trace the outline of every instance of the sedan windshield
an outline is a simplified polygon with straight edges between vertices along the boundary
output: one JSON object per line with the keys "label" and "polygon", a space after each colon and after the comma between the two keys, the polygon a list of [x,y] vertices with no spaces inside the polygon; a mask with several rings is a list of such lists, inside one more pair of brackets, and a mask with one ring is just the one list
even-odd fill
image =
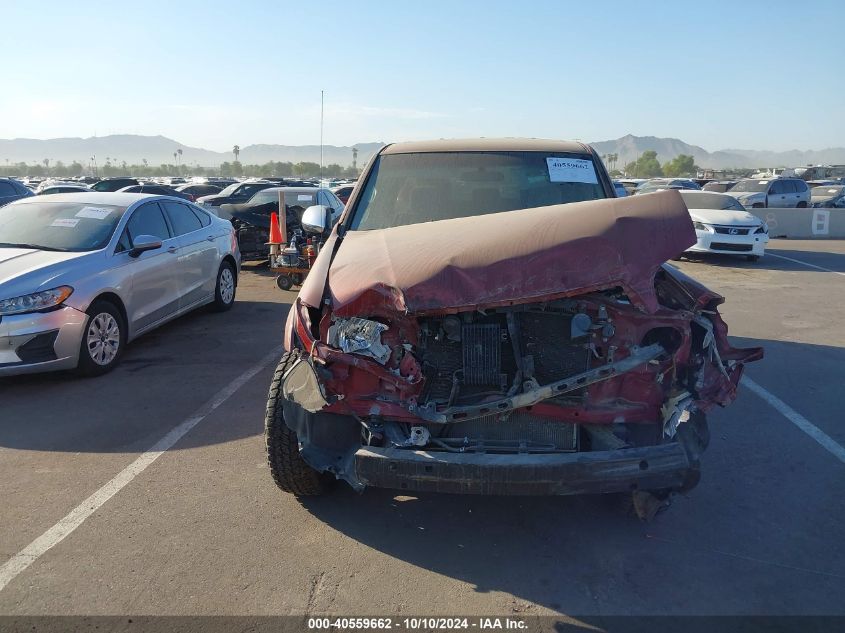
{"label": "sedan windshield", "polygon": [[770,183],[770,181],[764,180],[756,181],[758,180],[741,180],[731,188],[731,192],[763,192],[767,191]]}
{"label": "sedan windshield", "polygon": [[714,193],[709,193],[687,190],[680,191],[680,193],[685,203],[689,209],[731,210],[742,211],[746,210],[737,199],[731,196]]}
{"label": "sedan windshield", "polygon": [[444,152],[382,155],[378,157],[365,186],[351,221],[351,229],[368,230],[462,217],[606,198],[607,194],[598,179],[594,163],[585,155],[550,154],[539,152],[504,152]]}
{"label": "sedan windshield", "polygon": [[45,250],[72,251],[90,251],[104,248],[108,243],[126,207],[107,205],[69,202],[12,203],[0,208],[0,248],[31,248]]}

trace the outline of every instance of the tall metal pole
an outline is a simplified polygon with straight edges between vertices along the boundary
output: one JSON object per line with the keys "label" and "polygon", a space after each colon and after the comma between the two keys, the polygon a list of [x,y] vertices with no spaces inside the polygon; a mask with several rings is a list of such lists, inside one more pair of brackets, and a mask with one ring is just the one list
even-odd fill
{"label": "tall metal pole", "polygon": [[324,92],[325,91],[321,90],[321,109],[320,132],[320,185],[322,185],[323,161],[323,131],[324,109]]}

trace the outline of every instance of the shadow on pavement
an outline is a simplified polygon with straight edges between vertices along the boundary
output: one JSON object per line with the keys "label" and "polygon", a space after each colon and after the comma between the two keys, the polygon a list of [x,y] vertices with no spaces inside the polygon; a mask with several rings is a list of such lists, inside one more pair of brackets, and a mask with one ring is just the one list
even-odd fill
{"label": "shadow on pavement", "polygon": [[[85,379],[66,372],[26,375],[0,379],[0,447],[30,450],[73,452],[122,452],[143,451],[212,398],[223,388],[281,344],[283,327],[289,304],[239,300],[231,311],[218,314],[200,308],[139,338],[128,345],[120,365],[107,375]],[[213,444],[255,435],[257,427],[253,424],[228,424],[226,437],[208,438]],[[192,431],[175,449],[195,447],[199,435]],[[263,373],[252,380],[264,380]]]}
{"label": "shadow on pavement", "polygon": [[[368,489],[358,496],[343,484],[329,496],[299,500],[308,512],[342,534],[401,562],[470,584],[476,593],[490,594],[491,604],[506,595],[514,615],[537,615],[536,604],[601,627],[601,615],[752,614],[824,614],[844,612],[836,589],[845,578],[845,556],[830,557],[830,539],[838,532],[839,518],[823,519],[845,491],[845,481],[809,490],[806,481],[829,481],[842,466],[749,390],[741,388],[737,401],[727,409],[717,409],[709,415],[713,440],[702,461],[702,483],[687,495],[673,497],[672,506],[647,524],[628,513],[619,495],[567,497],[485,497]],[[756,380],[767,385],[787,361],[798,367],[820,357],[828,371],[845,363],[845,349],[733,337],[735,346],[772,348],[772,357],[753,365]],[[778,390],[778,395],[793,403],[805,387],[799,380]]]}
{"label": "shadow on pavement", "polygon": [[831,274],[829,272],[803,265],[797,262],[781,258],[786,257],[829,269],[838,272],[845,272],[845,254],[825,252],[817,252],[790,250],[779,248],[768,248],[765,255],[757,261],[748,261],[743,254],[738,256],[733,255],[698,253],[685,255],[683,260],[690,263],[728,268],[755,270],[765,270],[795,272],[812,272],[822,274]]}

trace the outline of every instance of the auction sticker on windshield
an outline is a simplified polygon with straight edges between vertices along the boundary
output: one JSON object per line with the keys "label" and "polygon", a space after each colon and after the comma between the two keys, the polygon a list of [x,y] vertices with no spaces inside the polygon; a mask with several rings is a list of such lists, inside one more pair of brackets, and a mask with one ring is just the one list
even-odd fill
{"label": "auction sticker on windshield", "polygon": [[573,182],[594,184],[598,183],[596,172],[592,161],[587,159],[547,157],[547,162],[550,182]]}
{"label": "auction sticker on windshield", "polygon": [[76,213],[75,218],[105,219],[112,213],[112,209],[93,207],[85,207]]}
{"label": "auction sticker on windshield", "polygon": [[73,218],[61,218],[59,219],[55,219],[50,226],[55,227],[59,227],[72,228],[76,227],[80,220]]}

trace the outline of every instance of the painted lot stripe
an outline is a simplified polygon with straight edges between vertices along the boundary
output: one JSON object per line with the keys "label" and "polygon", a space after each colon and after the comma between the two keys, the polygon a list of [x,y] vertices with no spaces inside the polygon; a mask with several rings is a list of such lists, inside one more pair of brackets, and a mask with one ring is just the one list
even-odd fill
{"label": "painted lot stripe", "polygon": [[233,395],[248,381],[269,364],[280,357],[281,348],[277,347],[260,361],[232,381],[213,398],[200,407],[195,413],[174,428],[111,480],[72,510],[67,515],[0,567],[0,591],[41,556],[68,536],[90,516],[136,477],[192,429]]}
{"label": "painted lot stripe", "polygon": [[769,404],[800,429],[845,464],[845,449],[829,436],[803,416],[747,376],[742,376],[741,383],[748,388]]}
{"label": "painted lot stripe", "polygon": [[770,252],[766,252],[766,256],[770,256],[781,259],[790,261],[802,265],[816,269],[824,271],[833,273],[841,276],[845,276],[845,273],[833,270],[813,264],[792,258],[780,255],[775,254]]}

